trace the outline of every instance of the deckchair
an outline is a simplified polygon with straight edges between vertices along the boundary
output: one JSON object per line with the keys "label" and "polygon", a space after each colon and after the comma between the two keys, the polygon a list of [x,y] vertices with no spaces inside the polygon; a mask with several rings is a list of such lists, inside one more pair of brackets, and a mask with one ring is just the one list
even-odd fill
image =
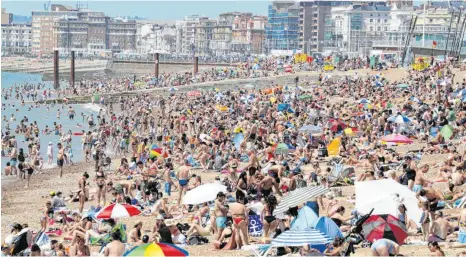
{"label": "deckchair", "polygon": [[328,177],[329,186],[333,186],[337,184],[349,185],[351,184],[347,181],[349,173],[350,173],[352,169],[354,172],[354,168],[350,166],[345,166],[341,163],[336,163],[330,173]]}
{"label": "deckchair", "polygon": [[111,234],[118,231],[120,234],[120,238],[122,243],[126,242],[126,226],[122,223],[118,223],[110,232],[106,234],[99,237],[95,237],[91,236],[89,239],[91,245],[105,245],[111,242]]}
{"label": "deckchair", "polygon": [[268,253],[271,247],[271,244],[260,244],[262,245],[257,245],[249,247],[249,249],[253,252],[255,257],[263,257],[267,256]]}

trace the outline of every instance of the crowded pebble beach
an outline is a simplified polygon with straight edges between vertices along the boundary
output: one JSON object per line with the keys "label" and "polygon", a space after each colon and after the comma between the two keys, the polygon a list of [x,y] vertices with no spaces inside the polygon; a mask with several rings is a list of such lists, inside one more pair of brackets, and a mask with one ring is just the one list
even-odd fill
{"label": "crowded pebble beach", "polygon": [[[56,256],[120,256],[133,253],[144,253],[141,249],[151,242],[171,244],[181,254],[196,256],[284,256],[348,255],[365,256],[407,255],[412,256],[466,256],[465,164],[466,75],[450,62],[436,62],[422,71],[405,68],[374,69],[360,59],[345,62],[333,71],[324,72],[321,67],[297,67],[291,83],[281,84],[271,81],[256,87],[254,83],[237,85],[234,79],[262,78],[287,74],[273,65],[275,59],[264,59],[256,70],[247,63],[240,67],[205,70],[195,75],[189,73],[163,73],[158,79],[149,75],[137,78],[121,77],[104,80],[83,80],[56,90],[41,82],[31,81],[2,88],[2,111],[20,106],[53,111],[48,123],[57,123],[49,127],[27,114],[2,116],[2,254],[7,255]],[[70,98],[84,95],[92,96],[93,111],[81,111],[82,105],[69,105],[67,101],[47,103],[42,100]],[[121,96],[115,101],[106,101],[104,94],[166,87],[164,94],[156,90]],[[196,88],[197,83],[230,80],[232,85],[220,88],[206,89]],[[188,91],[180,90],[188,85],[194,89]]]}

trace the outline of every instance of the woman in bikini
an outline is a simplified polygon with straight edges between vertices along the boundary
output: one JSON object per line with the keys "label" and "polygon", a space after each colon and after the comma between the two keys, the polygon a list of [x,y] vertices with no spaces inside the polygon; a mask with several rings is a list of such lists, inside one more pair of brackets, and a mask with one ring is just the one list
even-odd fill
{"label": "woman in bikini", "polygon": [[244,199],[245,204],[247,204],[247,197],[246,199],[248,186],[247,179],[247,174],[244,170],[240,175],[237,181],[236,186],[236,199]]}
{"label": "woman in bikini", "polygon": [[89,177],[88,173],[86,171],[82,176],[78,183],[79,189],[78,193],[79,199],[79,212],[82,213],[84,208],[84,204],[88,195],[87,187],[86,187],[88,184],[87,180]]}
{"label": "woman in bikini", "polygon": [[273,213],[278,203],[276,198],[274,195],[270,195],[266,200],[266,204],[262,214],[263,219],[262,224],[263,222],[264,238],[268,238],[271,232],[275,231],[276,227],[277,227],[278,223]]}
{"label": "woman in bikini", "polygon": [[[106,202],[106,191],[105,184],[106,186],[105,176],[103,172],[104,171],[100,171],[96,173],[96,183],[97,187],[96,192],[97,200],[97,204],[101,206],[105,206]],[[101,197],[103,201],[101,203]]]}

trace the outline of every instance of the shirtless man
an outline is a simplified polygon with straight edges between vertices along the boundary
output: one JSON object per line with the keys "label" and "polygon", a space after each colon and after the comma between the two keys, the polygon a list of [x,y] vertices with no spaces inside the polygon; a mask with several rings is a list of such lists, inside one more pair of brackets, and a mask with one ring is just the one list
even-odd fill
{"label": "shirtless man", "polygon": [[60,178],[62,178],[63,171],[64,159],[64,148],[63,148],[61,143],[58,143],[57,146],[58,150],[57,159],[57,164],[59,168],[60,166]]}
{"label": "shirtless man", "polygon": [[424,175],[425,174],[429,171],[429,165],[426,164],[416,171],[416,174],[413,187],[413,191],[417,193],[418,192],[421,190],[426,183],[431,183],[431,181],[427,180]]}
{"label": "shirtless man", "polygon": [[244,199],[237,199],[237,202],[229,205],[229,209],[232,216],[235,234],[235,239],[237,247],[237,249],[241,249],[242,246],[247,245],[249,244],[248,239],[248,226],[247,228],[248,221],[247,212],[248,212],[246,207],[244,204]]}
{"label": "shirtless man", "polygon": [[258,184],[258,185],[261,189],[261,193],[263,198],[267,198],[272,192],[272,187],[274,187],[276,192],[281,196],[282,196],[281,192],[280,192],[278,184],[276,181],[276,179],[270,176],[265,176]]}
{"label": "shirtless man", "polygon": [[125,246],[121,241],[119,232],[114,232],[111,234],[112,240],[109,244],[106,245],[104,252],[104,256],[123,256],[123,255],[125,252]]}
{"label": "shirtless man", "polygon": [[416,193],[416,197],[420,200],[420,196],[425,197],[427,200],[429,204],[429,212],[433,221],[434,213],[437,209],[437,207],[439,200],[444,200],[443,194],[432,188],[425,188],[423,189],[422,189]]}
{"label": "shirtless man", "polygon": [[225,195],[222,191],[217,194],[217,198],[215,201],[215,206],[214,204],[215,212],[215,220],[217,231],[216,239],[217,241],[220,237],[223,231],[226,227],[226,223],[227,219],[226,217],[228,210],[228,208],[224,206]]}
{"label": "shirtless man", "polygon": [[176,177],[179,183],[179,191],[178,206],[180,206],[183,195],[187,190],[188,186],[188,182],[191,175],[190,172],[191,169],[189,165],[189,160],[185,159],[184,164],[183,166],[179,167]]}
{"label": "shirtless man", "polygon": [[436,211],[434,215],[435,219],[430,230],[429,242],[435,241],[436,242],[444,242],[450,231],[453,231],[453,229],[450,225],[448,221],[443,217],[443,213],[440,211]]}

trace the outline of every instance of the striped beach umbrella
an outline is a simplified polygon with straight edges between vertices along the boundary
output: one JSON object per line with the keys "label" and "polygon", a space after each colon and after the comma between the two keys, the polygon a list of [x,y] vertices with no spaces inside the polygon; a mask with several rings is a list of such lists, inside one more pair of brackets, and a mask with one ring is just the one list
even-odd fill
{"label": "striped beach umbrella", "polygon": [[391,135],[383,136],[381,139],[381,141],[389,143],[393,143],[410,144],[414,141],[405,136],[398,134],[389,134]]}
{"label": "striped beach umbrella", "polygon": [[402,124],[411,123],[412,121],[409,117],[399,114],[392,116],[388,118],[388,121],[391,122],[399,124]]}
{"label": "striped beach umbrella", "polygon": [[289,230],[284,232],[272,240],[271,244],[274,246],[297,246],[295,247],[306,245],[324,245],[332,242],[333,240],[328,237],[319,231],[314,229],[309,228],[304,230]]}
{"label": "striped beach umbrella", "polygon": [[323,195],[330,190],[323,187],[318,186],[308,186],[310,187],[299,188],[291,192],[287,195],[283,197],[278,205],[274,210],[273,215],[276,215],[284,213],[289,210],[289,208],[295,207],[308,201],[316,197]]}
{"label": "striped beach umbrella", "polygon": [[136,216],[142,213],[141,212],[141,211],[134,206],[127,204],[123,204],[115,203],[117,204],[112,204],[104,208],[100,211],[97,213],[96,218],[99,219],[111,219],[109,218],[115,219],[119,218]]}
{"label": "striped beach umbrella", "polygon": [[152,144],[150,148],[150,156],[148,157],[152,158],[160,156],[162,153],[162,148],[161,148],[155,144]]}
{"label": "striped beach umbrella", "polygon": [[399,244],[403,244],[408,235],[406,227],[400,220],[389,214],[383,215],[374,215],[370,216],[368,220],[363,223],[363,229],[366,240],[371,242],[377,239],[385,238],[396,242]]}
{"label": "striped beach umbrella", "polygon": [[189,256],[189,254],[186,250],[179,247],[175,245],[162,243],[148,243],[150,244],[145,244],[138,246],[137,246],[126,253],[125,252],[124,256],[175,256],[180,257],[185,256]]}

